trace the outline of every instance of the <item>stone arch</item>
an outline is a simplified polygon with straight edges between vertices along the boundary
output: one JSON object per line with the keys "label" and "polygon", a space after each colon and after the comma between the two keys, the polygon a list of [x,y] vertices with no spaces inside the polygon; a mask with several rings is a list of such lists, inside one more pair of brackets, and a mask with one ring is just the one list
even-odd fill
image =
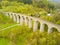
{"label": "stone arch", "polygon": [[10,13],[6,13],[8,14],[6,15],[10,17]]}
{"label": "stone arch", "polygon": [[56,32],[58,32],[58,29],[54,27],[51,28],[51,33]]}
{"label": "stone arch", "polygon": [[19,14],[18,16],[19,22],[19,24],[21,20],[19,19],[21,18]]}
{"label": "stone arch", "polygon": [[58,28],[51,26],[53,27],[49,26],[48,30],[48,34],[54,32],[59,32],[58,29]]}
{"label": "stone arch", "polygon": [[19,14],[20,18],[19,16],[20,19],[19,20],[21,26],[24,22],[24,16],[20,15]]}
{"label": "stone arch", "polygon": [[29,21],[28,17],[25,17],[25,25],[28,26],[29,25]]}
{"label": "stone arch", "polygon": [[13,19],[13,13],[12,13],[10,15]]}
{"label": "stone arch", "polygon": [[8,15],[10,15],[9,12]]}
{"label": "stone arch", "polygon": [[22,16],[23,20],[22,24],[23,23],[24,24],[25,23],[25,19],[24,16]]}
{"label": "stone arch", "polygon": [[40,30],[40,23],[41,25],[40,21],[37,20],[36,22],[37,24],[37,30]]}
{"label": "stone arch", "polygon": [[46,25],[44,22],[39,22],[41,23],[40,26],[40,32],[44,32],[46,30],[44,29]]}
{"label": "stone arch", "polygon": [[34,20],[33,31],[36,32],[34,31],[38,30],[38,20]]}
{"label": "stone arch", "polygon": [[23,20],[25,20],[24,16],[22,16]]}
{"label": "stone arch", "polygon": [[29,22],[29,18],[27,17],[26,18]]}
{"label": "stone arch", "polygon": [[12,12],[11,15],[13,15]]}
{"label": "stone arch", "polygon": [[44,24],[44,32],[48,32],[48,25],[44,23],[43,26]]}
{"label": "stone arch", "polygon": [[13,17],[12,13],[8,13],[8,16],[13,19]]}
{"label": "stone arch", "polygon": [[33,29],[33,19],[28,17],[28,21],[29,19],[28,23],[28,27],[32,29]]}
{"label": "stone arch", "polygon": [[33,30],[34,23],[34,19],[32,18],[30,18],[32,24],[32,28]]}
{"label": "stone arch", "polygon": [[14,22],[15,20],[17,23],[17,16],[14,12],[13,15]]}
{"label": "stone arch", "polygon": [[17,23],[20,23],[20,16],[15,14],[17,17]]}
{"label": "stone arch", "polygon": [[38,30],[40,30],[40,26],[41,24],[38,20],[37,24],[38,22]]}

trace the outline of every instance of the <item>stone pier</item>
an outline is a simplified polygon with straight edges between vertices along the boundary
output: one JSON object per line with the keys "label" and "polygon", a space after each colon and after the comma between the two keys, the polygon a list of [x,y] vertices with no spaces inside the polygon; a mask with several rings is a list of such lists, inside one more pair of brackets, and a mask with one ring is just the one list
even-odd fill
{"label": "stone pier", "polygon": [[[44,32],[44,25],[45,23],[48,27],[48,33],[51,33],[52,31],[52,29],[53,27],[57,29],[58,32],[60,32],[60,25],[54,24],[53,23],[42,20],[43,19],[33,17],[20,14],[19,15],[16,13],[4,12],[5,15],[8,16],[14,20],[16,22],[21,24],[19,25],[23,25],[23,23],[26,23],[24,24],[30,28],[32,28],[34,32],[38,30],[38,22],[40,22],[40,32]],[[32,22],[33,20],[33,24]]]}

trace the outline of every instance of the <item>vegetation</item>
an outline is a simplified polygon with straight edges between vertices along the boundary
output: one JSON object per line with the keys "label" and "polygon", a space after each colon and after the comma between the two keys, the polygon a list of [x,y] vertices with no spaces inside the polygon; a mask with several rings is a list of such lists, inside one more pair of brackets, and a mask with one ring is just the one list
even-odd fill
{"label": "vegetation", "polygon": [[[2,41],[6,40],[6,45],[48,45],[46,44],[51,45],[60,45],[60,41],[59,43],[60,40],[59,37],[60,39],[60,33],[55,32],[50,34],[44,33],[46,32],[42,33],[40,31],[34,32],[32,32],[32,30],[25,26],[16,26],[16,27],[5,30],[6,31],[1,31],[0,34],[0,39],[4,40]],[[5,42],[4,41],[2,45],[4,45]],[[23,27],[24,27],[24,28],[23,29]],[[8,32],[8,30],[9,30],[9,31]],[[6,32],[7,32],[7,33],[6,34]]]}
{"label": "vegetation", "polygon": [[[23,27],[23,25],[21,26],[18,25],[18,26],[11,28],[3,30],[2,29],[15,24],[17,23],[13,21],[13,20],[6,16],[0,13],[0,45],[60,45],[60,33],[59,33],[56,31],[50,34],[49,35],[46,31],[42,33],[38,30],[39,31],[33,32],[33,30],[28,28],[28,27],[24,25]],[[5,12],[3,11],[7,12],[11,12],[20,13],[30,16],[32,16],[38,18],[43,18],[41,19],[46,20],[60,25],[60,12],[59,8],[60,10],[59,5],[58,7],[55,3],[47,1],[48,0],[3,0],[1,1],[0,2],[0,12]],[[45,30],[47,30],[47,26],[45,24]],[[56,30],[55,28],[54,30]],[[48,15],[49,14],[51,15]]]}
{"label": "vegetation", "polygon": [[[31,0],[29,1],[29,0],[27,0],[25,1],[25,4],[23,0],[20,0],[20,1],[18,0],[18,1],[9,1],[9,0],[3,1],[0,3],[0,6],[2,10],[7,12],[16,12],[16,13],[23,13],[23,14],[29,15],[29,16],[33,15],[35,17],[41,18],[51,22],[56,23],[56,24],[60,24],[60,19],[57,19],[57,18],[60,18],[60,16],[59,16],[60,14],[59,13],[60,12],[58,6],[56,7],[56,4],[52,2],[50,2],[46,0],[39,0],[39,1],[34,1],[34,0],[32,0],[32,2],[30,2]],[[47,15],[50,14],[50,16]],[[31,3],[29,4],[29,2]],[[39,16],[37,16],[38,14]],[[57,18],[56,18],[57,15]],[[18,2],[19,1],[19,2]]]}
{"label": "vegetation", "polygon": [[0,13],[0,30],[9,26],[10,26],[14,24],[16,24],[13,20],[4,15]]}

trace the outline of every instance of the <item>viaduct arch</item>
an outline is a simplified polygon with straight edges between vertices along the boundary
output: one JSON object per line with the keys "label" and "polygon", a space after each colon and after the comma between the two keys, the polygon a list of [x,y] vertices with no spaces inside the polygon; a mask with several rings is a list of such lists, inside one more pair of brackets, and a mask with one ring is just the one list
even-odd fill
{"label": "viaduct arch", "polygon": [[[40,24],[40,32],[44,32],[44,25],[45,23],[48,27],[48,33],[51,33],[52,32],[52,28],[56,28],[59,33],[60,31],[60,25],[54,24],[50,22],[45,21],[41,19],[32,17],[31,16],[27,16],[23,14],[16,13],[8,12],[3,12],[4,15],[8,16],[21,25],[24,23],[26,23],[24,24],[30,28],[33,28],[33,32],[34,31],[38,30],[38,21]],[[32,21],[33,19],[33,23],[32,25]]]}

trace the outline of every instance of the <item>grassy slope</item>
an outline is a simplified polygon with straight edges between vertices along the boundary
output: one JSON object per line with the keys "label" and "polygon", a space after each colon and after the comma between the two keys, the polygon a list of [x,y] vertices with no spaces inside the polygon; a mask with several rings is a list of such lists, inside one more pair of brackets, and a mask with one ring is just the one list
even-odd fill
{"label": "grassy slope", "polygon": [[[46,45],[47,44],[47,45],[56,45],[56,44],[59,44],[60,45],[60,33],[52,33],[53,34],[41,33],[38,31],[37,32],[32,32],[32,30],[25,26],[16,26],[17,27],[11,28],[4,31],[0,32],[0,38],[1,40],[0,39],[2,45],[4,45],[4,44],[2,44],[2,42],[5,43],[5,40],[6,40],[6,45],[8,44],[8,45],[13,45],[16,44],[16,45],[28,45],[28,44],[32,44],[32,45],[38,45],[38,44],[40,45],[41,44],[41,45]],[[10,40],[12,43],[10,43]],[[6,33],[6,32],[8,32]],[[5,39],[3,40],[3,39]],[[38,40],[38,42],[37,41]],[[48,41],[48,40],[50,40]],[[13,43],[15,43],[13,44]],[[23,27],[24,27],[24,28]],[[1,38],[2,38],[2,39]],[[52,41],[53,40],[53,41]],[[47,43],[46,42],[47,42]],[[38,43],[38,44],[37,44]]]}
{"label": "grassy slope", "polygon": [[[39,40],[39,42],[38,43],[42,45],[46,44],[45,42],[47,41],[47,44],[49,43],[50,45],[52,45],[52,44],[54,45],[57,44],[56,39],[57,39],[58,43],[60,44],[59,42],[60,42],[60,39],[59,38],[60,38],[60,34],[57,33],[57,35],[53,33],[54,34],[48,35],[43,33],[41,33],[39,31],[35,33],[32,32],[32,30],[25,26],[17,26],[0,32],[0,45],[15,45],[16,44],[16,45],[28,45],[28,44],[33,44],[33,45],[36,45],[37,43],[36,40]],[[1,14],[0,16],[0,26],[1,26],[0,29],[4,28],[5,27],[15,24],[12,20],[7,17]],[[53,43],[50,43],[50,42],[53,42]],[[52,41],[52,39],[54,40]],[[48,42],[48,40],[50,41]],[[57,35],[59,35],[57,36]],[[54,37],[52,38],[52,37]],[[24,27],[24,28],[23,28]],[[58,37],[59,36],[59,37]],[[54,38],[54,39],[53,38]],[[47,40],[46,39],[47,39]],[[12,43],[11,43],[12,42]]]}
{"label": "grassy slope", "polygon": [[[15,24],[12,19],[9,18],[0,13],[0,30],[4,28],[12,25]],[[9,40],[5,38],[0,38],[0,45],[8,45]],[[0,33],[1,33],[1,32],[0,31]],[[6,33],[7,33],[7,32],[6,31]]]}
{"label": "grassy slope", "polygon": [[[21,31],[26,29],[27,31],[29,30],[25,27],[23,30],[23,27],[21,26],[15,26],[17,27],[10,28],[4,31],[0,31],[0,45],[11,45],[10,42],[11,39],[10,38],[11,33],[15,34],[14,35],[14,36],[21,32],[22,32],[24,31]],[[5,16],[2,14],[0,14],[0,30],[4,28],[15,24],[11,18],[10,20],[10,18]],[[17,45],[22,44],[20,45],[24,45],[23,41],[24,42],[24,34],[22,34],[20,38],[21,39],[23,39],[23,40],[16,42]],[[18,38],[18,36],[16,37]],[[17,39],[17,40],[18,40],[19,39]]]}
{"label": "grassy slope", "polygon": [[[28,27],[24,26],[17,26],[12,28],[11,28],[0,32],[0,40],[1,38],[0,43],[1,45],[5,45],[3,43],[7,42],[6,43],[6,45],[8,44],[9,45],[13,45],[11,44],[10,43],[11,40],[13,44],[14,43],[17,45],[24,45],[26,37],[30,34],[31,34],[31,31]],[[12,35],[13,33],[13,37]],[[23,29],[23,27],[24,27],[24,28]],[[10,38],[11,37],[13,38]],[[14,41],[13,42],[13,40],[14,40]]]}
{"label": "grassy slope", "polygon": [[11,18],[10,20],[10,18],[5,16],[2,14],[0,14],[0,30],[4,28],[12,25],[15,24]]}

